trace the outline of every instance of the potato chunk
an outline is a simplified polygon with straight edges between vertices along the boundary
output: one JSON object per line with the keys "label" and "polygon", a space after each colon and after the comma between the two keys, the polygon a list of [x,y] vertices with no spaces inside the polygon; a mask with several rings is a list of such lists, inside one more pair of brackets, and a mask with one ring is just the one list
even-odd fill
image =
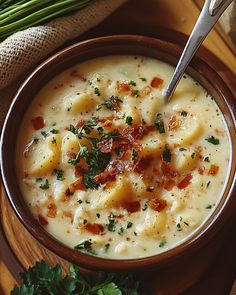
{"label": "potato chunk", "polygon": [[131,182],[130,181],[127,177],[123,176],[119,176],[116,181],[112,187],[107,189],[102,192],[100,198],[99,205],[107,207],[111,207],[119,205],[122,201],[129,200],[131,200],[134,195]]}
{"label": "potato chunk", "polygon": [[165,144],[163,140],[158,136],[156,132],[150,132],[148,135],[143,138],[140,142],[142,145],[142,152],[141,152],[143,156],[150,156],[148,155],[156,156],[160,155],[163,149]]}
{"label": "potato chunk", "polygon": [[163,103],[163,102],[164,101],[157,97],[155,97],[151,94],[148,95],[148,96],[143,99],[141,106],[141,113],[142,117],[147,124],[152,125],[155,120],[157,114],[160,110]]}
{"label": "potato chunk", "polygon": [[137,101],[134,97],[126,96],[122,104],[121,105],[122,111],[125,115],[125,117],[129,117],[128,116],[132,117],[133,121],[131,121],[135,124],[139,124],[141,121],[141,116],[139,111],[137,107]]}
{"label": "potato chunk", "polygon": [[44,140],[40,141],[35,145],[32,147],[27,156],[26,161],[26,168],[25,166],[27,173],[28,173],[32,175],[42,175],[49,172],[58,166],[60,162],[60,156],[61,136],[58,134],[54,135],[52,135],[48,137]]}
{"label": "potato chunk", "polygon": [[82,94],[75,95],[68,97],[65,98],[64,103],[66,111],[70,110],[71,112],[76,113],[81,113],[91,111],[94,107],[96,103],[96,102],[92,95],[88,93],[80,93]]}
{"label": "potato chunk", "polygon": [[197,118],[190,115],[187,115],[189,116],[179,118],[179,126],[176,128],[170,131],[169,134],[168,143],[173,144],[177,144],[181,145],[190,144],[194,142],[199,136],[201,134],[202,130],[201,126]]}
{"label": "potato chunk", "polygon": [[183,172],[187,170],[191,170],[195,168],[197,164],[198,160],[198,157],[194,151],[195,150],[189,149],[188,150],[180,151],[179,150],[173,161],[173,164],[175,169],[180,172]]}

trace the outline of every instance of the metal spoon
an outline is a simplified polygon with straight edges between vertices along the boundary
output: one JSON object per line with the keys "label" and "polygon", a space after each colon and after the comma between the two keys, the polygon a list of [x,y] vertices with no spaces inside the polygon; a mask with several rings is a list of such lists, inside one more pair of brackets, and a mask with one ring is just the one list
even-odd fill
{"label": "metal spoon", "polygon": [[188,40],[183,52],[177,65],[174,73],[166,89],[162,92],[165,102],[168,102],[170,99],[185,71],[193,56],[206,37],[220,17],[233,0],[206,0],[203,7],[199,17],[191,34]]}

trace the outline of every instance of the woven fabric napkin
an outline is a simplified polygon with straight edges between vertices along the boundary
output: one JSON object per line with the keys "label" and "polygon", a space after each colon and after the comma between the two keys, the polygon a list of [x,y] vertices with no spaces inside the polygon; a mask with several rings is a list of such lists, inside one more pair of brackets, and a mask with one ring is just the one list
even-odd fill
{"label": "woven fabric napkin", "polygon": [[233,1],[226,11],[225,11],[220,19],[220,21],[221,25],[225,32],[230,38],[232,42],[236,45],[236,1]]}
{"label": "woven fabric napkin", "polygon": [[122,4],[128,0],[95,0],[93,3],[72,15],[58,18],[44,25],[34,27],[18,32],[7,38],[7,39],[0,43],[0,89],[1,89],[10,84],[15,78],[38,62],[43,58],[60,46],[66,41],[79,36],[87,30],[101,22],[103,20]]}

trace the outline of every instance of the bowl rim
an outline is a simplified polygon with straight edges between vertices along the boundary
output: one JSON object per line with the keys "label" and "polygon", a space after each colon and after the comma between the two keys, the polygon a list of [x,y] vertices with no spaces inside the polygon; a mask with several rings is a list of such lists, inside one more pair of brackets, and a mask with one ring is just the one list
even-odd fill
{"label": "bowl rim", "polygon": [[[76,43],[56,53],[40,64],[24,82],[18,91],[10,107],[4,122],[1,137],[1,143],[0,156],[2,179],[9,200],[17,216],[26,229],[41,243],[47,248],[61,257],[83,267],[96,270],[100,269],[108,271],[139,270],[146,268],[160,267],[164,265],[172,263],[182,257],[182,255],[190,255],[194,253],[198,247],[202,247],[207,244],[211,237],[215,235],[216,228],[220,230],[233,212],[232,195],[236,189],[235,162],[234,163],[234,171],[231,180],[231,184],[223,203],[217,212],[216,210],[210,215],[211,220],[199,227],[194,236],[171,249],[155,255],[140,258],[116,260],[93,256],[70,248],[58,241],[43,229],[30,213],[29,209],[22,206],[22,200],[18,200],[23,196],[15,196],[15,188],[10,183],[12,179],[7,171],[9,170],[6,158],[8,152],[8,148],[5,143],[9,135],[9,126],[17,106],[20,105],[21,97],[24,92],[43,71],[51,66],[56,68],[57,61],[61,59],[64,55],[68,57],[76,50],[80,55],[80,50],[94,49],[97,46],[110,46],[116,44],[124,45],[128,44],[137,44],[144,48],[146,46],[157,47],[162,51],[177,58],[181,53],[181,46],[155,38],[137,35],[125,35],[108,36],[95,38]],[[208,65],[198,57],[194,57],[190,65],[195,71],[205,75],[210,74],[216,83],[214,87],[222,97],[225,105],[228,109],[230,116],[230,120],[235,133],[236,119],[235,115],[236,111],[236,102],[231,92],[220,76]]]}

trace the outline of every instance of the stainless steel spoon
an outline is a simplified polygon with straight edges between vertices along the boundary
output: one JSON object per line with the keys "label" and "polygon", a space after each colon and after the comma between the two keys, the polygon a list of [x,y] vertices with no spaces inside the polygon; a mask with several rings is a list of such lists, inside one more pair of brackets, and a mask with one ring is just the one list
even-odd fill
{"label": "stainless steel spoon", "polygon": [[233,0],[205,0],[205,2],[199,17],[191,34],[188,40],[183,52],[177,65],[174,73],[166,89],[162,92],[165,102],[169,101],[178,84],[193,56],[206,37],[220,17]]}

